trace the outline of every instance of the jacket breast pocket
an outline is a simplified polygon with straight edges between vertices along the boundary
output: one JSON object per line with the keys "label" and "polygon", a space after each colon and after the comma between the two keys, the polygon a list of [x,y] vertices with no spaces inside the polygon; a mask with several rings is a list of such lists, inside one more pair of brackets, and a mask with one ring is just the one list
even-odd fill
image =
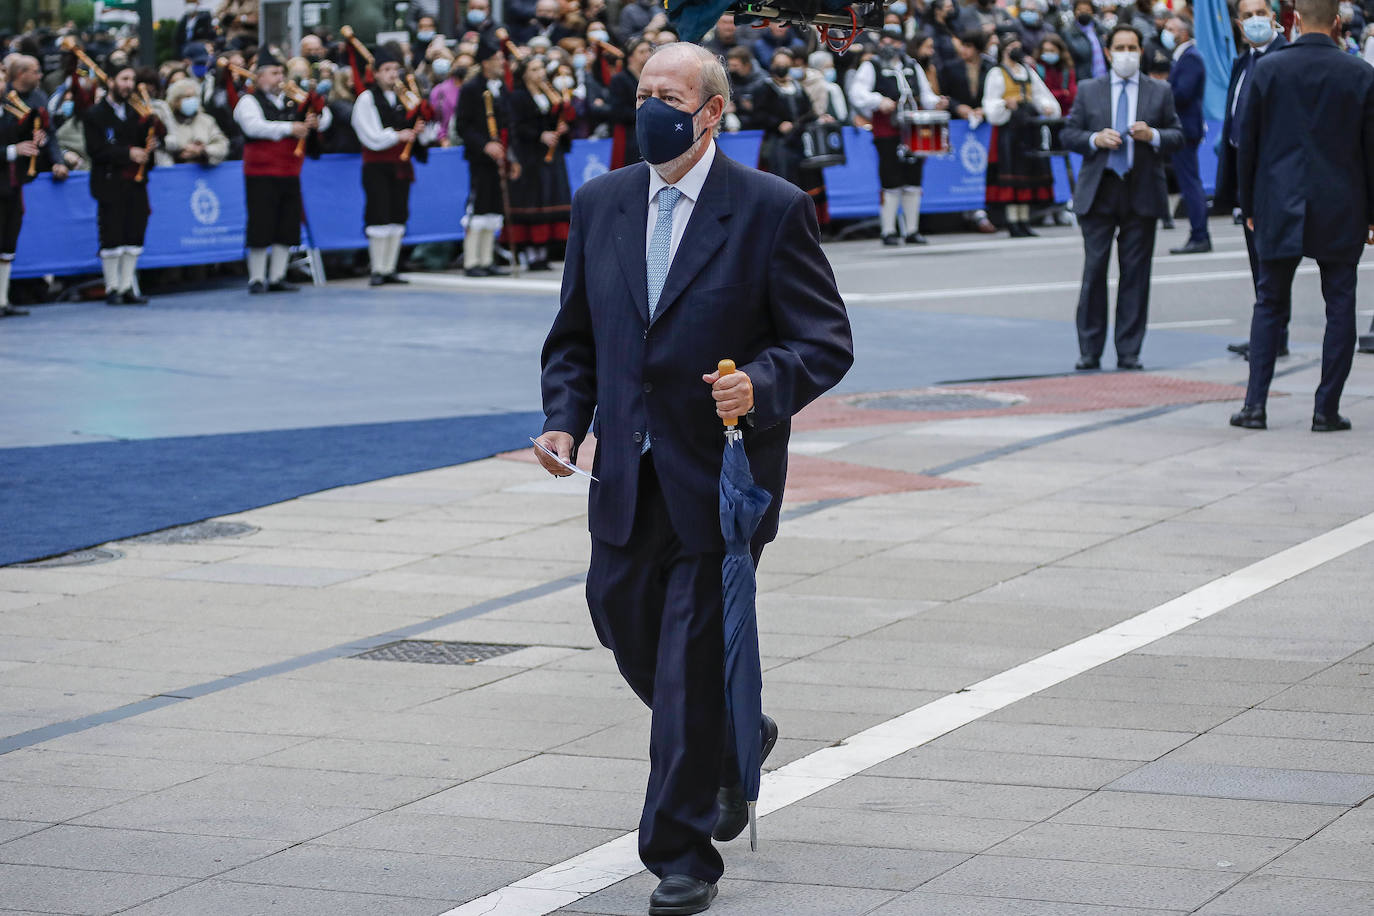
{"label": "jacket breast pocket", "polygon": [[738,316],[741,306],[745,305],[750,296],[750,283],[740,282],[695,290],[691,293],[688,303],[691,323],[707,321],[721,321],[732,315]]}

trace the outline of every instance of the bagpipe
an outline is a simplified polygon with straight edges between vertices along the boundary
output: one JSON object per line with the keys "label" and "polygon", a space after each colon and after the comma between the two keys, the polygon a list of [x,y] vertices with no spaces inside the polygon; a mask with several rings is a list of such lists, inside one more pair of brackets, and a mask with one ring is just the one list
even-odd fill
{"label": "bagpipe", "polygon": [[[294,120],[303,121],[312,114],[319,115],[327,106],[327,101],[323,96],[313,90],[306,90],[292,80],[286,80],[282,86],[282,93],[294,103],[296,107]],[[256,85],[254,72],[222,59],[221,63],[229,76],[237,76],[245,80],[246,85]],[[300,137],[295,148],[295,155],[300,158],[306,155],[308,138],[314,135],[313,129],[310,135]],[[312,159],[319,154],[311,152]]]}
{"label": "bagpipe", "polygon": [[[82,78],[89,77],[105,88],[107,93],[111,90],[111,78],[85,51],[73,36],[65,36],[59,43],[59,48],[67,57],[66,71],[68,75],[75,111],[84,111],[94,103],[94,90],[83,85]],[[147,170],[158,141],[166,135],[166,127],[156,115],[147,85],[139,83],[135,92],[130,94],[126,103],[135,113],[146,130],[145,149],[149,154],[134,173],[133,180],[140,183],[146,180]]]}
{"label": "bagpipe", "polygon": [[[10,90],[3,101],[3,109],[18,120],[20,133],[27,130],[28,135],[25,139],[36,142],[39,133],[51,132],[51,119],[48,110],[42,107],[32,108],[25,103],[15,90]],[[37,153],[30,157],[26,174],[29,179],[36,177],[38,157]]]}
{"label": "bagpipe", "polygon": [[[360,94],[372,86],[375,81],[376,59],[348,24],[340,28],[340,34],[345,40],[344,49],[350,67],[354,74],[355,94]],[[396,87],[397,98],[405,110],[407,127],[419,131],[423,129],[423,125],[437,120],[437,114],[431,103],[423,95],[413,74],[408,74]],[[411,158],[416,143],[413,138],[407,142],[400,155],[401,161],[408,162]],[[423,144],[418,158],[424,159]]]}
{"label": "bagpipe", "polygon": [[789,23],[805,28],[816,28],[824,45],[837,54],[846,52],[865,29],[881,30],[885,13],[885,0],[663,0],[670,24],[674,26],[682,40],[697,44],[723,14],[733,13],[736,24],[762,27],[769,22]]}
{"label": "bagpipe", "polygon": [[95,103],[95,88],[82,80],[87,77],[102,86],[108,86],[109,77],[88,55],[73,36],[62,37],[58,48],[63,54],[63,72],[69,83],[75,113],[81,114]]}
{"label": "bagpipe", "polygon": [[141,124],[145,124],[147,129],[144,147],[148,155],[140,165],[134,177],[135,182],[145,182],[148,167],[153,157],[152,155],[160,138],[166,136],[166,128],[154,112],[150,93],[146,84],[139,82],[136,92],[129,96],[127,103],[139,117]]}
{"label": "bagpipe", "polygon": [[[437,114],[431,103],[422,94],[413,74],[408,74],[403,84],[397,85],[397,97],[406,111],[407,126],[418,132],[424,129],[424,125],[437,120]],[[415,144],[415,137],[407,142],[400,155],[401,161],[409,161]],[[424,150],[423,144],[419,149]]]}
{"label": "bagpipe", "polygon": [[556,123],[554,130],[558,138],[556,142],[549,145],[543,161],[547,164],[553,162],[558,146],[562,141],[564,136],[572,129],[572,124],[577,120],[577,113],[573,103],[573,95],[571,90],[559,91],[546,81],[539,85],[539,90],[550,102],[550,111],[555,115]]}

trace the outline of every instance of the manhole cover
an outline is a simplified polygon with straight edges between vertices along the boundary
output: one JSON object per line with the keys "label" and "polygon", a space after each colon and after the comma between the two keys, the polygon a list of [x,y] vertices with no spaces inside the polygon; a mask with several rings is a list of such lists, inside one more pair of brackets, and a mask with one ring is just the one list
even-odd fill
{"label": "manhole cover", "polygon": [[238,537],[260,531],[257,527],[245,523],[233,522],[203,521],[196,523],[169,528],[148,534],[127,539],[123,543],[140,544],[185,544],[220,538]]}
{"label": "manhole cover", "polygon": [[890,392],[854,398],[849,402],[859,408],[918,412],[959,412],[1002,409],[1027,402],[1027,397],[1010,393],[965,389],[923,389],[919,390]]}
{"label": "manhole cover", "polygon": [[529,647],[522,645],[492,644],[460,642],[413,640],[401,640],[372,649],[351,657],[358,659],[436,664],[469,665]]}
{"label": "manhole cover", "polygon": [[29,568],[33,569],[54,568],[89,565],[110,562],[121,558],[125,555],[120,551],[107,548],[89,548],[32,562],[13,564],[15,568]]}

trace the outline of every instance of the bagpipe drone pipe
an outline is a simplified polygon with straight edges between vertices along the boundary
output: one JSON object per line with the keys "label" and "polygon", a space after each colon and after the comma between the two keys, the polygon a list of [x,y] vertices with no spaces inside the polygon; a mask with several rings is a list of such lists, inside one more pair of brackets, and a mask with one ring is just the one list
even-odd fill
{"label": "bagpipe drone pipe", "polygon": [[881,30],[886,4],[880,0],[663,0],[669,21],[683,40],[696,43],[713,27],[721,15],[733,13],[736,24],[761,26],[771,21],[816,27],[823,43],[836,53],[844,52],[865,29]]}

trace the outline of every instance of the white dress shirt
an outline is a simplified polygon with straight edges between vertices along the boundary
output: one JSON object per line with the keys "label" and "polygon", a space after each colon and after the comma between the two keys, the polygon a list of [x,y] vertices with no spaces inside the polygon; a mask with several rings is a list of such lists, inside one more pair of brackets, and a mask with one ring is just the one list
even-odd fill
{"label": "white dress shirt", "polygon": [[[984,118],[993,126],[1002,126],[1010,121],[1013,113],[1006,107],[1005,92],[1005,78],[1001,67],[996,67],[989,71],[985,83],[982,103]],[[1028,76],[1029,81],[1030,101],[1037,113],[1049,117],[1058,117],[1062,115],[1061,106],[1033,68],[1025,67],[1012,63],[1009,68],[1014,78]]]}
{"label": "white dress shirt", "polygon": [[[1128,99],[1128,126],[1139,120],[1137,116],[1140,74],[1124,80],[1113,73],[1111,75],[1109,116],[1114,126],[1122,90],[1126,91]],[[1128,159],[1128,168],[1134,165],[1134,141],[1128,134],[1122,138],[1126,144]],[[1150,144],[1158,150],[1160,143],[1159,129],[1151,128]],[[1096,140],[1100,130],[1090,135],[1089,142],[1103,153],[1109,153],[1112,151],[1096,147]]]}
{"label": "white dress shirt", "polygon": [[[865,62],[855,71],[849,84],[849,100],[854,109],[867,118],[871,118],[874,112],[886,97],[875,91],[877,76],[877,61],[871,60]],[[917,85],[910,87],[922,109],[935,109],[939,103],[939,96],[935,94],[923,70],[919,65],[913,68],[917,78]],[[884,72],[889,72],[892,68],[884,67]]]}
{"label": "white dress shirt", "polygon": [[[238,101],[232,116],[246,137],[257,140],[280,140],[292,136],[294,121],[274,121],[266,119],[261,104],[254,94],[246,94]],[[323,131],[328,130],[332,123],[332,111],[327,106],[319,115],[318,130]],[[269,100],[279,108],[284,106],[285,98],[284,94],[279,93],[274,95],[269,94]]]}
{"label": "white dress shirt", "polygon": [[[670,268],[693,212],[695,203],[700,196],[716,155],[716,146],[712,138],[705,154],[684,176],[672,185],[678,189],[682,195],[674,208],[669,256]],[[669,185],[653,167],[649,165],[648,212],[645,252],[647,260],[658,215],[658,192]]]}
{"label": "white dress shirt", "polygon": [[[1230,114],[1234,117],[1243,85],[1247,74],[1246,68],[1241,69],[1230,105]],[[1247,52],[1252,58],[1251,67],[1257,62],[1257,58],[1269,50],[1274,42],[1273,38],[1262,47],[1251,47]]]}

